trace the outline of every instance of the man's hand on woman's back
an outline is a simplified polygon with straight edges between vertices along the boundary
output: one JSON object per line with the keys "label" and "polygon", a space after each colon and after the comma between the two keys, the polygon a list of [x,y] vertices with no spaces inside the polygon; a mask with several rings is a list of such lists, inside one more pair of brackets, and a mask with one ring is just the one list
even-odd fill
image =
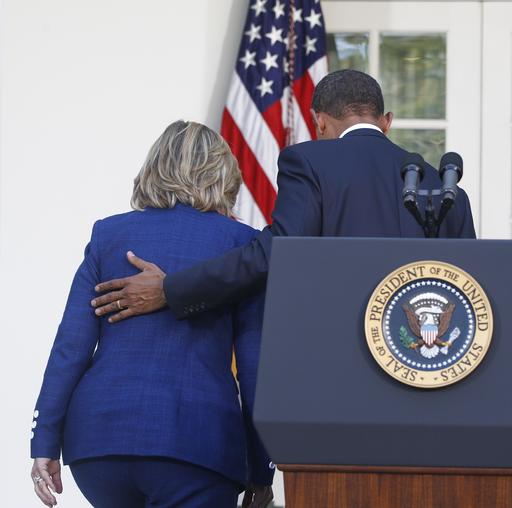
{"label": "man's hand on woman's back", "polygon": [[91,304],[95,309],[96,316],[102,316],[111,313],[115,313],[109,317],[109,322],[114,323],[135,315],[146,314],[163,308],[166,304],[165,294],[163,288],[163,281],[166,274],[156,265],[135,256],[132,252],[128,252],[127,257],[129,262],[140,270],[139,274],[129,277],[108,281],[100,284],[94,289],[99,293],[107,293],[92,300]]}

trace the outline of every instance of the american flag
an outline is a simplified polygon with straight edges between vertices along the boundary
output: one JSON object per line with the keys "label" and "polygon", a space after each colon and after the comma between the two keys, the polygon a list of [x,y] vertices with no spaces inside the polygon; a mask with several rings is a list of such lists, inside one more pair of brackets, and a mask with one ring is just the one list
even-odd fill
{"label": "american flag", "polygon": [[277,161],[280,150],[288,144],[314,139],[315,133],[310,111],[313,88],[327,72],[327,66],[324,22],[319,0],[250,0],[249,10],[222,120],[221,133],[229,144],[239,163],[244,180],[235,211],[240,220],[260,229],[270,222],[277,191]]}

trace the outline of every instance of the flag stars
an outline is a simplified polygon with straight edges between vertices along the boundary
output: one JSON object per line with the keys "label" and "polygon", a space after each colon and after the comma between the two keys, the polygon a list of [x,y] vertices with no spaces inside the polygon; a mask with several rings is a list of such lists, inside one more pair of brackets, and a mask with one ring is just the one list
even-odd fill
{"label": "flag stars", "polygon": [[256,52],[251,52],[247,50],[246,49],[244,57],[240,58],[239,60],[244,64],[244,68],[247,69],[251,66],[256,66],[255,58],[256,56]]}
{"label": "flag stars", "polygon": [[262,13],[266,12],[266,8],[265,7],[267,0],[256,0],[254,4],[250,8],[255,11],[255,15],[258,16]]}
{"label": "flag stars", "polygon": [[270,39],[271,43],[271,47],[272,45],[273,47],[276,42],[283,42],[283,38],[282,35],[283,29],[277,29],[277,27],[276,26],[272,26],[271,31],[265,34],[266,37]]}
{"label": "flag stars", "polygon": [[273,55],[268,51],[267,50],[265,58],[260,60],[260,62],[264,64],[267,72],[272,68],[278,68],[277,60],[278,56],[277,54]]}
{"label": "flag stars", "polygon": [[272,88],[273,83],[275,83],[271,80],[267,81],[263,76],[261,82],[256,88],[260,91],[260,96],[263,97],[268,93],[268,94],[272,94],[273,93]]}
{"label": "flag stars", "polygon": [[273,8],[272,11],[273,9],[276,19],[277,21],[280,17],[285,15],[285,4],[280,2],[279,0],[276,0],[276,4]]}
{"label": "flag stars", "polygon": [[302,46],[304,47],[306,51],[306,55],[308,55],[312,52],[316,52],[316,46],[317,38],[311,38],[308,36],[306,36],[306,41],[304,45]]}
{"label": "flag stars", "polygon": [[301,22],[303,21],[302,16],[302,8],[300,9],[295,9],[294,7],[293,12],[293,21],[296,22]]}
{"label": "flag stars", "polygon": [[297,42],[297,35],[295,34],[293,34],[293,38],[291,34],[289,34],[284,41],[287,51],[291,50],[290,49],[290,45],[294,51],[297,47],[296,40]]}
{"label": "flag stars", "polygon": [[261,33],[260,35],[261,25],[255,26],[255,25],[251,23],[250,29],[244,33],[250,38],[250,43],[251,43],[256,39],[261,39]]}
{"label": "flag stars", "polygon": [[310,29],[312,29],[316,26],[322,26],[322,24],[320,20],[321,18],[321,14],[320,12],[316,12],[312,9],[309,16],[308,16],[304,18],[310,25]]}

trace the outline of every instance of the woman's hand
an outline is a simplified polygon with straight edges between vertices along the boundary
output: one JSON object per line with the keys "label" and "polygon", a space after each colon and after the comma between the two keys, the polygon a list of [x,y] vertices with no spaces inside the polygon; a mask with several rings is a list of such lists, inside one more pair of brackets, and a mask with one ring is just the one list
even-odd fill
{"label": "woman's hand", "polygon": [[273,498],[273,494],[272,487],[264,485],[260,486],[256,485],[251,485],[246,489],[242,504],[242,508],[266,508]]}
{"label": "woman's hand", "polygon": [[34,484],[34,488],[37,495],[46,506],[51,507],[56,505],[57,501],[52,491],[60,494],[63,490],[61,478],[61,470],[60,461],[48,458],[36,458],[32,467],[31,476]]}

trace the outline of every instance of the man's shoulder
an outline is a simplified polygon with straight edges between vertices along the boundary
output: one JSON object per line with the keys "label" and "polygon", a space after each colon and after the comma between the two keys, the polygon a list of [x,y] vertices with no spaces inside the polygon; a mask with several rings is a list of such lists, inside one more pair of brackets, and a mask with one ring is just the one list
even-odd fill
{"label": "man's shoulder", "polygon": [[285,171],[289,168],[294,168],[294,171],[308,167],[316,174],[324,166],[330,166],[335,161],[339,161],[341,156],[339,139],[333,140],[315,140],[307,141],[288,146],[282,150],[279,159],[279,167],[280,171]]}
{"label": "man's shoulder", "polygon": [[307,158],[316,157],[325,157],[326,155],[341,156],[361,151],[361,145],[368,152],[374,151],[385,152],[391,155],[399,158],[407,154],[406,150],[395,144],[391,140],[381,133],[377,133],[377,135],[369,136],[346,136],[342,138],[315,140],[306,141],[292,145],[284,149],[283,153],[287,151],[300,155]]}
{"label": "man's shoulder", "polygon": [[300,159],[308,163],[315,173],[331,172],[332,168],[344,167],[346,171],[356,170],[362,165],[370,168],[399,167],[409,153],[383,135],[379,136],[354,136],[325,140],[308,141],[287,147],[281,154],[281,167],[286,166],[288,160]]}
{"label": "man's shoulder", "polygon": [[283,151],[283,153],[288,152],[298,154],[304,156],[318,155],[325,154],[325,150],[338,150],[341,146],[340,139],[330,139],[328,140],[311,140],[302,142],[286,147]]}

